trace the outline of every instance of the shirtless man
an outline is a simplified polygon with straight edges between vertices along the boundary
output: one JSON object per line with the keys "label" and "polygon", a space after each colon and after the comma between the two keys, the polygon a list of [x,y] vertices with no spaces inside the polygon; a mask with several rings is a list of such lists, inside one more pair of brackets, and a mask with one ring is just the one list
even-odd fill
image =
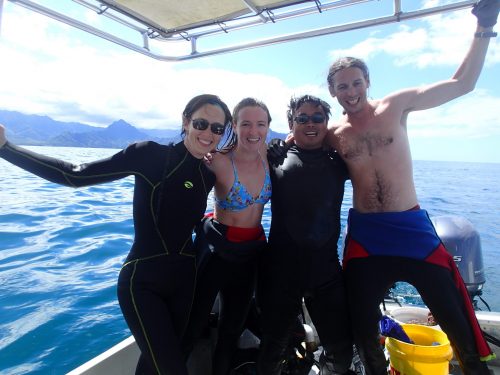
{"label": "shirtless man", "polygon": [[329,126],[328,141],[340,154],[347,164],[353,187],[353,209],[349,211],[347,241],[343,260],[355,341],[368,374],[387,374],[385,358],[378,342],[379,304],[388,288],[396,281],[406,281],[415,286],[450,340],[465,374],[489,374],[485,361],[492,358],[492,353],[481,333],[462,280],[450,255],[445,251],[425,211],[419,208],[412,173],[412,163],[406,124],[409,112],[436,107],[473,90],[482,69],[490,38],[497,36],[492,30],[498,16],[500,0],[482,0],[474,6],[472,13],[478,18],[478,25],[469,51],[458,69],[451,79],[416,88],[410,88],[395,92],[379,100],[368,100],[367,93],[370,83],[368,70],[363,61],[351,57],[339,59],[329,69],[328,82],[330,92],[345,110],[338,124]]}

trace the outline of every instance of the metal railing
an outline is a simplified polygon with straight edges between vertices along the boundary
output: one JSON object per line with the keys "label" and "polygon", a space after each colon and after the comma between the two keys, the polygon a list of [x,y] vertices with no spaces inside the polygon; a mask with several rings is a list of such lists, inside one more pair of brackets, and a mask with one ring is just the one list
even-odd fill
{"label": "metal railing", "polygon": [[[129,49],[161,61],[180,61],[233,52],[281,43],[371,27],[412,19],[420,18],[445,12],[471,7],[476,1],[472,0],[459,1],[449,4],[405,12],[400,0],[393,0],[393,12],[387,15],[308,30],[304,30],[257,40],[207,49],[206,51],[198,51],[198,41],[208,37],[234,31],[285,20],[315,13],[321,13],[342,7],[352,7],[354,13],[357,6],[370,0],[340,0],[321,3],[317,1],[312,1],[312,6],[307,3],[274,9],[272,13],[266,14],[250,7],[254,14],[239,17],[222,23],[208,20],[204,25],[186,29],[169,30],[160,28],[153,23],[149,24],[115,9],[111,9],[104,1],[72,0],[75,2],[139,34],[142,44],[132,42],[118,35],[108,32],[39,4],[30,0],[7,0],[16,4]],[[185,54],[173,55],[152,52],[151,40],[165,42],[188,43],[190,52]],[[0,0],[0,26],[2,5],[4,0]]]}

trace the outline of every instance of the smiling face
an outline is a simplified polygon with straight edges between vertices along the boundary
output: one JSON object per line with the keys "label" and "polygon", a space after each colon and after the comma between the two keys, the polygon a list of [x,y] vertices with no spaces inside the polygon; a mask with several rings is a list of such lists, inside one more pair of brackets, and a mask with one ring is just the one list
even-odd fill
{"label": "smiling face", "polygon": [[[293,112],[292,132],[297,146],[303,149],[315,149],[320,148],[327,133],[327,121],[325,113],[322,107],[309,102],[305,102]],[[323,115],[324,121],[320,123],[315,123],[310,119],[305,123],[301,124],[294,119],[302,115],[312,116],[316,114]]]}
{"label": "smiling face", "polygon": [[266,141],[267,134],[269,127],[268,114],[264,109],[258,106],[246,106],[239,110],[233,126],[234,130],[237,135],[238,143],[237,147],[251,151],[258,151]]}
{"label": "smiling face", "polygon": [[349,114],[360,112],[368,104],[367,95],[369,84],[369,82],[364,75],[362,70],[357,67],[348,67],[336,72],[333,77],[333,84],[329,88],[332,96],[336,96],[339,103],[344,109]]}
{"label": "smiling face", "polygon": [[192,114],[190,118],[183,118],[183,126],[185,133],[184,143],[189,152],[195,157],[201,159],[206,154],[216,148],[220,140],[222,135],[214,134],[211,129],[210,125],[204,130],[198,130],[193,127],[193,120],[202,119],[207,120],[209,124],[215,124],[213,123],[224,124],[225,122],[225,115],[223,110],[218,105],[206,104],[201,107]]}

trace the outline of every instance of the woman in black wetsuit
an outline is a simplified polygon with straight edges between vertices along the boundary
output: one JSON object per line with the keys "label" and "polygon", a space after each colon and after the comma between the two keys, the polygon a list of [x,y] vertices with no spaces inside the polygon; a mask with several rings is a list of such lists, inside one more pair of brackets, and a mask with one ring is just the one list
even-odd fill
{"label": "woman in black wetsuit", "polygon": [[148,141],[133,144],[109,158],[80,165],[76,165],[35,153],[7,142],[4,126],[0,125],[0,157],[32,173],[52,182],[72,187],[78,187],[107,182],[134,175],[135,183],[133,206],[135,237],[132,247],[120,272],[118,283],[118,299],[125,319],[141,351],[141,355],[136,369],[136,374],[157,374],[188,375],[180,347],[180,340],[185,330],[192,303],[196,275],[195,258],[192,243],[192,229],[204,215],[208,195],[215,183],[215,175],[201,162],[204,155],[216,148],[231,118],[231,114],[226,104],[215,95],[201,95],[192,99],[184,109],[182,131],[183,141],[176,144],[162,145]]}

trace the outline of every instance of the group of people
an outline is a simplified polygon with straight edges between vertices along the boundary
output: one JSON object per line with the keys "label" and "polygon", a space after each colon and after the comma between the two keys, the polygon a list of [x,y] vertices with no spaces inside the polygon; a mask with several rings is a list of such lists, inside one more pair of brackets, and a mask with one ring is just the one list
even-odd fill
{"label": "group of people", "polygon": [[[408,113],[435,107],[473,90],[481,71],[500,6],[500,0],[482,0],[472,8],[479,22],[469,51],[452,78],[426,86],[398,91],[376,101],[368,98],[370,79],[366,64],[357,58],[341,58],[332,64],[327,79],[330,92],[344,110],[342,117],[330,122],[330,106],[319,98],[308,95],[291,98],[287,115],[292,138],[291,144],[278,147],[280,156],[267,157],[266,138],[272,118],[266,105],[257,99],[245,98],[231,111],[218,96],[205,94],[192,98],[182,113],[182,142],[162,146],[154,142],[138,142],[108,158],[79,166],[29,151],[7,141],[4,127],[0,125],[0,157],[51,182],[73,187],[102,183],[134,175],[135,181],[133,204],[135,239],[118,278],[118,298],[124,317],[141,351],[136,374],[187,375],[186,358],[206,326],[217,295],[220,300],[218,335],[213,361],[212,374],[229,374],[232,357],[255,294],[260,315],[261,341],[257,369],[259,375],[280,375],[285,351],[304,300],[323,347],[320,359],[321,374],[350,374],[354,343],[368,375],[387,375],[387,364],[378,338],[379,305],[389,287],[398,280],[413,283],[449,339],[465,374],[490,374],[485,361],[493,355],[480,330],[462,280],[450,255],[446,252],[425,211],[419,207],[412,174],[412,165],[407,130]],[[336,245],[340,234],[340,210],[347,178],[353,185],[353,207],[349,212],[346,244],[341,266]],[[267,241],[261,222],[264,206],[271,199],[271,227]],[[208,195],[214,187],[215,211],[205,216]]]}

